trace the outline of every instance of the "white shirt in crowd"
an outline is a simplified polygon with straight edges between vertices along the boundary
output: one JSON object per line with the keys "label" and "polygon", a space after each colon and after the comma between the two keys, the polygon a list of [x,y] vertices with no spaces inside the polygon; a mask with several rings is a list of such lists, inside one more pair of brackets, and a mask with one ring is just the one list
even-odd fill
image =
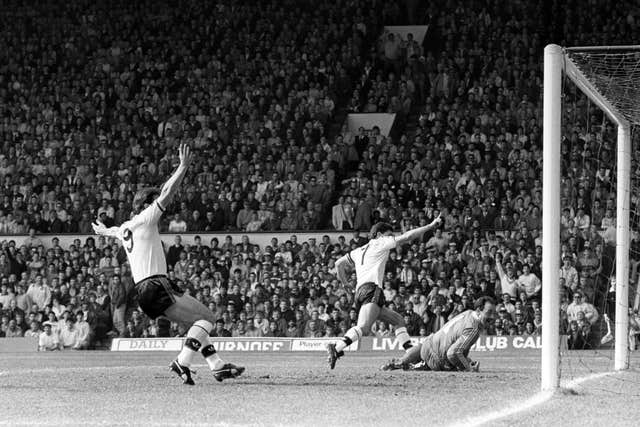
{"label": "white shirt in crowd", "polygon": [[592,304],[586,302],[582,302],[578,304],[572,301],[567,308],[567,315],[569,321],[573,321],[578,319],[577,314],[580,312],[584,312],[586,318],[589,322],[592,325],[596,323],[599,317],[598,312]]}
{"label": "white shirt in crowd", "polygon": [[72,325],[70,328],[65,325],[60,331],[60,341],[64,349],[65,348],[71,348],[75,347],[78,343],[79,339],[79,331]]}
{"label": "white shirt in crowd", "polygon": [[169,232],[178,233],[182,233],[187,231],[187,224],[183,219],[175,220],[177,219],[172,219],[169,224],[168,229]]}
{"label": "white shirt in crowd", "polygon": [[39,350],[54,350],[59,348],[59,340],[57,334],[53,332],[49,334],[46,332],[42,332],[39,337]]}

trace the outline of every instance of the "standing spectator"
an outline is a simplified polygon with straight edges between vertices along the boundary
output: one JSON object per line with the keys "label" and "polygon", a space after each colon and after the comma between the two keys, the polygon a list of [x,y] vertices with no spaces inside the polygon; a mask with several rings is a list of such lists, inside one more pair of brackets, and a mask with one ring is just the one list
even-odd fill
{"label": "standing spectator", "polygon": [[577,290],[579,278],[578,273],[576,269],[572,264],[573,258],[566,254],[563,258],[563,264],[560,270],[560,278],[564,278],[565,282],[565,286],[569,288],[573,293]]}
{"label": "standing spectator", "polygon": [[35,228],[30,228],[29,231],[29,236],[25,239],[23,244],[28,247],[31,248],[36,248],[43,245],[43,244],[42,240],[35,236],[36,232]]}
{"label": "standing spectator", "polygon": [[515,276],[514,272],[514,268],[511,264],[507,266],[507,272],[504,271],[501,260],[501,256],[496,258],[496,270],[498,274],[500,281],[501,293],[505,293],[509,294],[512,300],[517,300],[518,294],[518,282]]}
{"label": "standing spectator", "polygon": [[76,314],[78,320],[76,324],[76,328],[78,332],[78,339],[76,347],[78,349],[87,349],[91,348],[92,334],[91,326],[87,320],[87,314],[80,311]]}
{"label": "standing spectator", "polygon": [[259,311],[255,313],[254,324],[254,326],[264,335],[268,333],[269,329],[269,322],[264,316],[263,312]]}
{"label": "standing spectator", "polygon": [[7,283],[3,283],[0,287],[0,308],[1,308],[5,309],[9,307],[10,301],[14,301],[15,297],[14,293],[9,291],[9,288]]}
{"label": "standing spectator", "polygon": [[337,204],[332,207],[332,224],[334,229],[339,230],[348,230],[353,228],[353,219],[351,216],[351,210],[345,210],[344,201],[344,197],[340,196]]}
{"label": "standing spectator", "polygon": [[119,276],[114,275],[109,282],[108,294],[110,299],[113,326],[119,336],[123,336],[125,329],[125,317],[127,306],[127,291],[124,284],[121,281]]}
{"label": "standing spectator", "polygon": [[182,240],[180,235],[176,235],[174,239],[174,244],[169,247],[167,255],[167,262],[168,266],[173,267],[179,259],[180,253],[184,250],[184,246],[182,244]]}
{"label": "standing spectator", "polygon": [[529,264],[522,264],[523,272],[518,279],[519,292],[525,294],[530,301],[533,298],[538,298],[541,287],[541,281],[535,274],[531,272]]}
{"label": "standing spectator", "polygon": [[580,317],[580,313],[582,313],[588,322],[592,325],[596,323],[599,317],[598,313],[594,306],[583,299],[583,295],[580,291],[573,293],[573,301],[567,308],[568,321],[578,321]]}
{"label": "standing spectator", "polygon": [[52,295],[50,287],[45,283],[43,282],[43,278],[41,275],[37,275],[34,282],[30,285],[27,291],[27,295],[33,304],[43,308],[47,306],[51,303],[51,299]]}
{"label": "standing spectator", "polygon": [[372,208],[368,200],[364,199],[361,199],[356,211],[353,228],[357,230],[363,231],[367,231],[371,229],[372,223]]}

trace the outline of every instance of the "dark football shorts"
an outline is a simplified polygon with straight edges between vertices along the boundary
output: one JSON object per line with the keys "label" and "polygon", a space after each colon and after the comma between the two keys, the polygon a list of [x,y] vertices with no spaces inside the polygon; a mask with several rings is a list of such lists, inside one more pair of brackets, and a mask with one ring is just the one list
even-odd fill
{"label": "dark football shorts", "polygon": [[359,313],[361,307],[366,304],[370,303],[374,303],[380,307],[383,307],[385,303],[385,297],[382,289],[373,282],[367,282],[362,285],[356,290],[355,297],[355,310]]}
{"label": "dark football shorts", "polygon": [[155,275],[142,280],[136,284],[136,288],[138,295],[138,303],[143,312],[151,318],[155,319],[163,314],[169,307],[175,303],[176,296],[182,295],[180,289],[169,281],[167,277],[163,275]]}

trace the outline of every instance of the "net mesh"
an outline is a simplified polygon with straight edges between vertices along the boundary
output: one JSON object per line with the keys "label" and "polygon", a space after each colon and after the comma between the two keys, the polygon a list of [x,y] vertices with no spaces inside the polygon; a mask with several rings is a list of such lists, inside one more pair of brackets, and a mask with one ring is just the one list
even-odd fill
{"label": "net mesh", "polygon": [[568,51],[568,55],[571,60],[583,73],[605,98],[631,123],[640,124],[640,75],[640,50],[632,49],[628,50],[618,50],[611,52]]}
{"label": "net mesh", "polygon": [[[615,316],[616,306],[615,287],[617,174],[616,167],[617,126],[565,76],[563,88],[562,125],[562,179],[561,188],[562,230],[561,241],[564,267],[568,263],[576,269],[579,277],[570,280],[562,298],[563,316],[563,332],[569,336],[569,348],[561,353],[561,377],[570,380],[585,374],[613,369],[614,341],[609,339],[615,332]],[[638,236],[640,221],[640,155],[640,50],[621,51],[603,51],[591,52],[569,51],[566,55],[582,72],[592,84],[631,124],[632,160],[632,180],[629,194],[630,208],[631,249],[629,254],[630,266],[629,288],[630,328],[633,334],[638,328],[637,312],[640,301],[637,293],[639,277],[640,243]],[[574,294],[582,294],[582,299],[597,311],[598,321],[577,320],[567,308],[574,301]],[[636,351],[638,335],[630,337],[630,356]],[[576,330],[590,330],[588,339],[580,340],[576,335]],[[632,368],[639,368],[638,357],[630,357]],[[571,348],[590,348],[589,352],[576,351]],[[610,383],[606,391],[616,393],[615,388]],[[618,376],[616,380],[625,380],[625,376]]]}

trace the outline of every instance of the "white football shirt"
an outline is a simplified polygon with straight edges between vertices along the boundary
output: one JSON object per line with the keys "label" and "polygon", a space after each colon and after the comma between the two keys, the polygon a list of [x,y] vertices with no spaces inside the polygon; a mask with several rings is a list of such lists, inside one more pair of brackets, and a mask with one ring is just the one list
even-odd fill
{"label": "white football shirt", "polygon": [[122,242],[128,258],[134,282],[137,283],[150,276],[167,274],[166,259],[158,228],[158,222],[164,210],[157,201],[155,201],[140,213],[124,223],[119,228],[118,233],[118,237]]}
{"label": "white football shirt", "polygon": [[383,236],[372,240],[367,244],[353,250],[349,254],[355,266],[357,279],[356,290],[365,283],[371,282],[381,287],[385,270],[386,262],[387,262],[390,250],[396,248],[396,241],[394,236]]}

